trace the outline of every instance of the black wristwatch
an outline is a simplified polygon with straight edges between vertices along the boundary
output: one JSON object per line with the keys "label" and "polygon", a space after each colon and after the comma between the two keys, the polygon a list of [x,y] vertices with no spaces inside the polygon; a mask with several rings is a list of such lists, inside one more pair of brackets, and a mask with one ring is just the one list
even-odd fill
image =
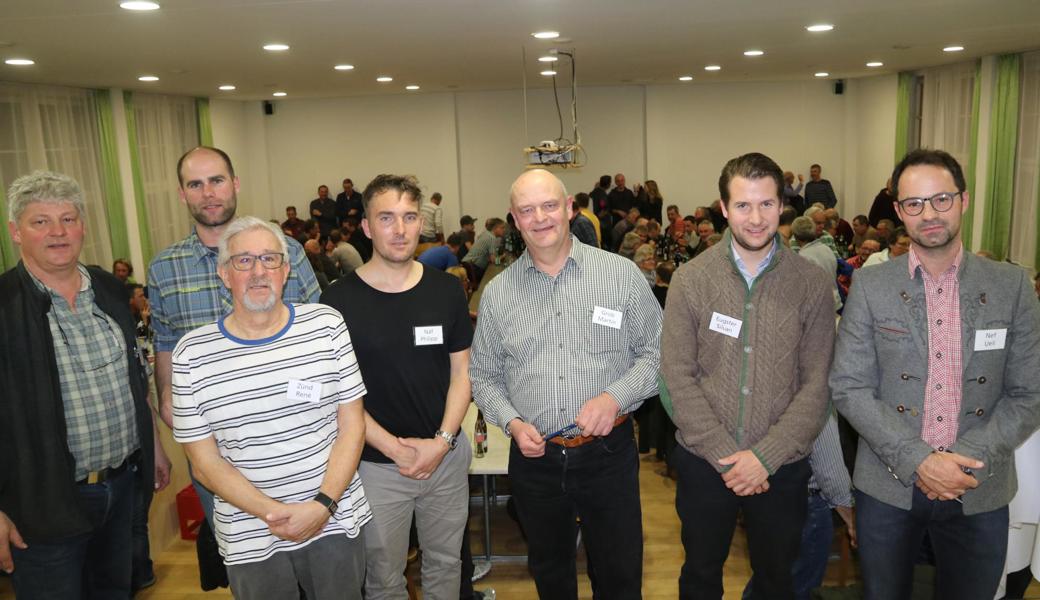
{"label": "black wristwatch", "polygon": [[330,515],[334,515],[338,509],[338,503],[334,500],[322,492],[319,491],[315,497],[314,500],[323,506],[329,511]]}

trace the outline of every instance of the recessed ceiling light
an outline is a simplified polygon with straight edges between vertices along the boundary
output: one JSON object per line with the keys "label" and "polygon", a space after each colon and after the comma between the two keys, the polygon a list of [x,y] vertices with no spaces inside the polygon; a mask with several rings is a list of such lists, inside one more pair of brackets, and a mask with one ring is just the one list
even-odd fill
{"label": "recessed ceiling light", "polygon": [[685,76],[681,76],[677,79],[680,81],[684,81],[684,82],[693,80],[693,77],[689,75],[683,75]]}
{"label": "recessed ceiling light", "polygon": [[393,78],[389,76],[379,76],[381,77],[377,77],[376,81],[378,82],[385,83],[392,82]]}
{"label": "recessed ceiling light", "polygon": [[159,80],[159,77],[152,75],[145,75],[138,77],[138,80],[144,82],[154,82]]}
{"label": "recessed ceiling light", "polygon": [[708,65],[704,67],[704,70],[709,71],[717,71],[721,70],[721,66],[717,65]]}
{"label": "recessed ceiling light", "polygon": [[553,31],[542,31],[540,32],[536,32],[531,34],[533,38],[540,39],[554,39],[560,36],[559,32]]}
{"label": "recessed ceiling light", "polygon": [[222,85],[218,87],[219,90],[224,91],[232,91],[236,90],[236,86],[228,84],[226,85]]}
{"label": "recessed ceiling light", "polygon": [[743,52],[744,55],[750,57],[755,57],[764,55],[764,51],[760,50],[748,50]]}
{"label": "recessed ceiling light", "polygon": [[963,51],[965,47],[957,45],[951,45],[953,46],[948,46],[943,48],[944,53],[945,52],[956,52]]}
{"label": "recessed ceiling light", "polygon": [[543,76],[554,76],[558,73],[554,70],[544,70],[539,73]]}
{"label": "recessed ceiling light", "polygon": [[554,62],[558,61],[558,57],[554,56],[543,56],[538,58],[538,61],[543,62]]}
{"label": "recessed ceiling light", "polygon": [[806,27],[806,30],[810,32],[825,32],[833,30],[835,27],[831,24],[824,24],[814,24]]}
{"label": "recessed ceiling light", "polygon": [[277,92],[273,92],[272,96],[277,97],[283,97],[287,96],[287,93],[283,91],[275,91]]}
{"label": "recessed ceiling light", "polygon": [[350,64],[339,64],[334,66],[334,69],[340,71],[346,71],[353,70],[354,66]]}
{"label": "recessed ceiling light", "polygon": [[159,9],[160,5],[156,2],[135,0],[137,1],[126,1],[120,3],[120,7],[127,10],[138,11],[150,11]]}
{"label": "recessed ceiling light", "polygon": [[35,64],[33,60],[20,58],[5,59],[5,64],[15,66],[29,66]]}
{"label": "recessed ceiling light", "polygon": [[267,51],[286,51],[290,49],[290,46],[286,44],[275,43],[263,45],[263,49]]}
{"label": "recessed ceiling light", "polygon": [[870,62],[867,62],[865,66],[873,68],[883,66],[884,63],[879,61],[874,61]]}
{"label": "recessed ceiling light", "polygon": [[828,72],[824,72],[820,71],[822,72],[817,72],[813,75],[818,78],[822,78],[829,77],[830,74]]}
{"label": "recessed ceiling light", "polygon": [[404,89],[411,91],[419,90],[421,86],[417,85],[407,85]]}

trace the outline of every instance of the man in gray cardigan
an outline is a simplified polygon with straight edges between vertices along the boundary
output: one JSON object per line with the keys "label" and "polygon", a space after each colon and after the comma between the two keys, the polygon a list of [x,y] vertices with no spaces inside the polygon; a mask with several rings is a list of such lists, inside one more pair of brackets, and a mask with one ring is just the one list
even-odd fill
{"label": "man in gray cardigan", "polygon": [[857,270],[840,327],[830,382],[834,404],[861,434],[854,477],[861,565],[867,600],[898,600],[910,597],[912,567],[927,532],[937,561],[937,597],[946,600],[993,598],[1002,574],[1008,539],[1008,507],[1017,487],[1013,451],[1040,425],[1040,310],[1033,296],[1027,272],[1019,268],[977,257],[965,250],[959,237],[961,219],[970,204],[963,174],[955,158],[939,150],[914,150],[898,164],[893,174],[896,208],[912,240],[911,252],[881,265]]}
{"label": "man in gray cardigan", "polygon": [[743,511],[754,574],[751,599],[793,600],[792,565],[797,557],[807,508],[807,485],[811,471],[806,457],[825,420],[828,400],[827,379],[834,339],[833,277],[786,248],[776,235],[782,203],[783,176],[775,161],[754,152],[731,160],[723,169],[719,182],[723,213],[730,224],[721,241],[678,269],[672,279],[662,330],[661,370],[672,398],[679,446],[673,455],[678,477],[676,508],[682,522],[681,538],[687,555],[678,584],[681,599],[722,597],[722,569],[729,551],[738,511]]}

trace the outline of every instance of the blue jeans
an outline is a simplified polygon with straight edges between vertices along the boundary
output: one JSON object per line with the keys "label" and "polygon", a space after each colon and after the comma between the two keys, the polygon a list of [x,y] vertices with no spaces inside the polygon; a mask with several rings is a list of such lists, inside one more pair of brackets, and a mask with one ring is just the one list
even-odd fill
{"label": "blue jeans", "polygon": [[134,488],[137,482],[135,473],[127,469],[112,479],[98,484],[76,486],[79,503],[92,528],[88,532],[49,542],[30,541],[27,550],[11,547],[15,566],[12,579],[16,597],[20,600],[82,600],[125,600],[130,597],[132,548],[131,528]]}
{"label": "blue jeans", "polygon": [[965,517],[961,504],[955,501],[930,500],[915,485],[911,509],[906,510],[886,504],[860,491],[855,491],[860,562],[866,600],[901,600],[911,598],[914,563],[926,532],[930,538],[936,559],[936,597],[945,600],[976,600],[994,597],[1003,572],[1008,544],[1008,507]]}
{"label": "blue jeans", "polygon": [[214,507],[214,494],[199,482],[195,479],[190,461],[188,461],[188,469],[191,482],[197,494],[207,522],[211,531],[215,532],[213,517]]}
{"label": "blue jeans", "polygon": [[[818,491],[810,493],[808,500],[808,510],[805,523],[802,530],[798,558],[792,567],[792,573],[796,600],[809,600],[811,591],[821,586],[825,575],[833,536],[833,524],[831,507]],[[750,600],[753,582],[749,579],[742,596],[742,600]]]}
{"label": "blue jeans", "polygon": [[641,512],[638,478],[639,465],[632,420],[628,419],[606,436],[579,447],[567,448],[547,442],[545,454],[537,458],[525,458],[514,441],[510,447],[509,473],[517,510],[529,547],[528,564],[536,583],[539,598],[543,600],[573,600],[577,598],[576,561],[577,518],[581,519],[582,539],[587,551],[589,576],[597,599],[641,599],[643,552]]}

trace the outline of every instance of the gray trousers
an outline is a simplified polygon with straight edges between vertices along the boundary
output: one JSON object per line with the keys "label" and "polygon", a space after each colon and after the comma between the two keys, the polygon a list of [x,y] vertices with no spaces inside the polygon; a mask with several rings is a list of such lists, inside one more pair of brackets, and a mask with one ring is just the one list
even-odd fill
{"label": "gray trousers", "polygon": [[298,587],[302,587],[308,600],[362,600],[362,584],[365,572],[364,539],[366,533],[364,528],[357,538],[350,538],[344,534],[329,535],[314,541],[300,549],[275,553],[267,559],[259,562],[227,566],[228,578],[234,597],[238,600],[298,600],[300,596]]}
{"label": "gray trousers", "polygon": [[399,473],[396,465],[361,461],[358,470],[374,517],[365,527],[365,541],[367,568],[365,583],[365,600],[408,600],[404,575],[412,517],[414,512],[422,555],[422,591],[425,600],[455,600],[459,598],[461,561],[460,554],[464,526],[468,517],[468,471],[472,451],[464,436],[456,448],[449,452],[428,480],[422,481],[407,478]]}

